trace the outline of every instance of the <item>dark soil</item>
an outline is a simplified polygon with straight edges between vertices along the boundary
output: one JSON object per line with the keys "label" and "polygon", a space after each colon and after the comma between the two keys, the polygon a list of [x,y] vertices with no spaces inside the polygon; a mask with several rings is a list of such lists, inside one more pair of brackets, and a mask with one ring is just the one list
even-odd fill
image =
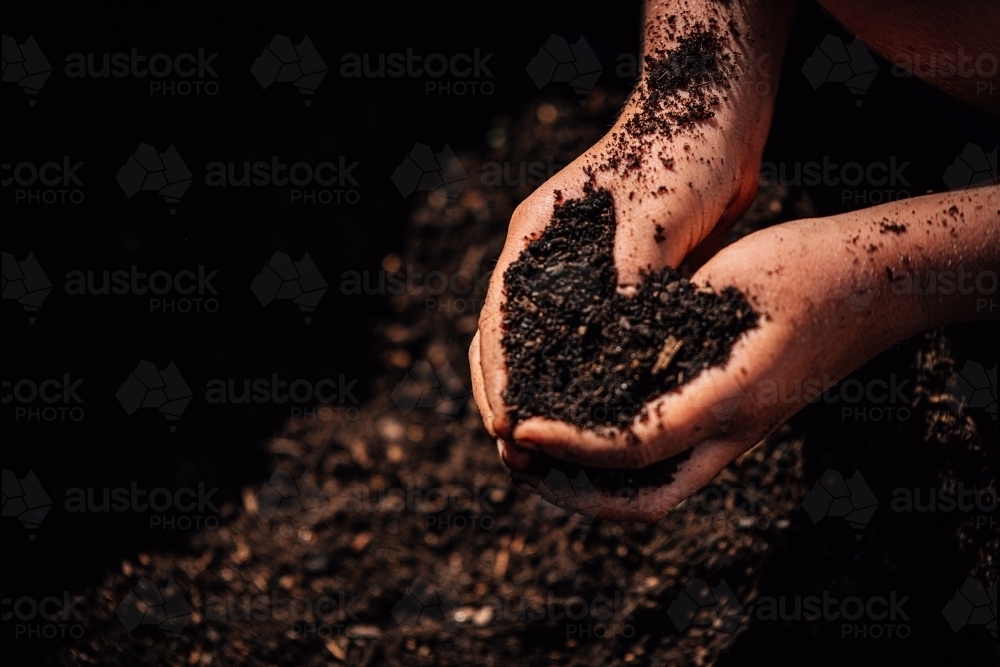
{"label": "dark soil", "polygon": [[626,428],[648,401],[689,381],[707,367],[725,364],[735,340],[757,323],[758,315],[740,292],[730,286],[717,293],[709,286],[698,287],[669,268],[649,272],[632,297],[619,294],[612,253],[616,224],[613,200],[608,190],[592,189],[581,199],[564,201],[556,206],[550,226],[522,252],[505,274],[504,345],[508,369],[508,382],[504,397],[514,424],[534,415],[559,420],[587,429]]}
{"label": "dark soil", "polygon": [[886,234],[890,233],[897,234],[901,234],[907,232],[907,225],[904,223],[890,222],[887,220],[879,221],[879,234]]}
{"label": "dark soil", "polygon": [[644,56],[645,74],[644,85],[640,90],[641,112],[629,121],[626,128],[633,137],[655,134],[668,137],[677,129],[715,117],[711,107],[719,105],[720,98],[711,84],[724,88],[728,87],[728,70],[731,56],[722,51],[722,39],[707,30],[697,28],[692,34],[680,38],[678,48]]}

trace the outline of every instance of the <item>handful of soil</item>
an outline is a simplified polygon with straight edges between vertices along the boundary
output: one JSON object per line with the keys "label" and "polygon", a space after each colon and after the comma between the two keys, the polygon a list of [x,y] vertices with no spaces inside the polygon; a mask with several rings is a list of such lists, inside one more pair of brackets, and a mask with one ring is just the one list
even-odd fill
{"label": "handful of soil", "polygon": [[669,268],[646,274],[635,295],[627,297],[616,292],[617,274],[612,255],[616,225],[613,198],[608,190],[588,188],[583,199],[570,199],[556,205],[550,224],[506,270],[503,344],[508,374],[504,400],[514,424],[532,416],[542,416],[591,430],[626,429],[646,402],[693,379],[704,369],[726,363],[735,339],[758,323],[758,315],[738,290],[730,286],[717,293],[708,286],[698,287]]}

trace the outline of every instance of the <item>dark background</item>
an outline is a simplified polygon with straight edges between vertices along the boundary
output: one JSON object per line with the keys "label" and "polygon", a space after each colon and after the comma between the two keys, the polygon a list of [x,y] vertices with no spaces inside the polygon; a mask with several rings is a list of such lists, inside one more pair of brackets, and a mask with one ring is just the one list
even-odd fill
{"label": "dark background", "polygon": [[[269,470],[262,445],[289,417],[287,405],[208,405],[203,390],[209,378],[358,378],[353,394],[363,403],[372,391],[366,380],[379,346],[371,330],[392,315],[384,297],[343,295],[338,288],[343,271],[378,271],[386,253],[400,253],[412,200],[401,196],[389,176],[417,141],[462,152],[483,150],[494,117],[519,113],[529,101],[547,96],[573,99],[566,85],[537,90],[523,68],[552,32],[572,40],[583,33],[605,66],[599,87],[625,93],[632,82],[614,75],[615,56],[639,51],[640,3],[579,2],[513,3],[414,3],[395,8],[368,2],[342,10],[334,3],[307,7],[260,3],[152,6],[103,2],[82,4],[19,3],[5,7],[4,33],[22,43],[33,34],[54,69],[32,108],[16,84],[4,84],[3,163],[82,161],[83,204],[15,204],[15,185],[2,189],[4,249],[21,260],[33,252],[54,286],[32,325],[18,303],[3,302],[4,380],[80,377],[85,416],[79,423],[14,420],[14,403],[3,405],[4,470],[37,473],[55,505],[31,544],[16,519],[4,519],[4,598],[80,589],[94,583],[138,550],[187,548],[185,531],[150,531],[139,514],[68,514],[60,508],[68,488],[217,486],[216,504],[238,503],[241,488],[266,480]],[[860,108],[844,86],[829,83],[814,91],[798,70],[826,34],[847,35],[814,4],[802,1],[789,45],[773,129],[764,160],[781,161],[908,161],[909,194],[944,189],[941,174],[967,142],[996,146],[983,115],[950,102],[917,81],[892,77],[884,61]],[[288,204],[288,188],[210,188],[203,181],[208,162],[268,160],[274,154],[284,162],[357,161],[359,204]],[[126,269],[134,263],[144,271],[217,270],[218,313],[151,313],[146,296],[67,296],[63,288],[66,272]],[[344,79],[339,72],[341,54],[405,52],[408,47],[419,53],[492,52],[493,95],[425,95],[425,79]],[[63,72],[68,53],[126,53],[134,46],[141,54],[214,51],[217,96],[150,96],[150,78],[69,79]],[[249,284],[275,251],[311,255],[330,286],[309,324],[288,301],[260,306]],[[195,395],[173,432],[154,409],[126,416],[114,394],[140,359],[177,364]],[[277,32],[297,42],[307,33],[330,69],[308,108],[290,83],[261,90],[249,67]],[[195,179],[172,215],[158,194],[143,192],[128,200],[113,178],[140,141],[164,151],[173,142]],[[819,215],[857,207],[840,200],[840,188],[818,186],[808,191]]]}

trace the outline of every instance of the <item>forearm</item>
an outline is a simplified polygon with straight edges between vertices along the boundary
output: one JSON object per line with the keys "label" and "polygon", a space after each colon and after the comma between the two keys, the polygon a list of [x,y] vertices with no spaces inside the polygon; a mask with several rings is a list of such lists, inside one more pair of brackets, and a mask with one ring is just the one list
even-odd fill
{"label": "forearm", "polygon": [[852,287],[856,306],[870,299],[867,316],[860,321],[877,318],[879,327],[887,327],[892,343],[933,327],[967,321],[1000,318],[1000,302],[997,295],[997,270],[1000,263],[1000,187],[991,186],[916,197],[839,216],[847,241],[853,246],[856,259],[855,283]]}
{"label": "forearm", "polygon": [[[642,76],[636,91],[637,97],[651,92],[669,96],[675,91],[652,90],[665,79],[674,78],[680,83],[678,96],[688,98],[693,87],[706,87],[719,98],[719,104],[712,107],[715,128],[755,145],[747,153],[760,156],[767,133],[758,130],[770,126],[782,62],[796,0],[747,0],[743,2],[724,3],[707,0],[648,0],[645,7]],[[659,75],[650,81],[651,69]]]}

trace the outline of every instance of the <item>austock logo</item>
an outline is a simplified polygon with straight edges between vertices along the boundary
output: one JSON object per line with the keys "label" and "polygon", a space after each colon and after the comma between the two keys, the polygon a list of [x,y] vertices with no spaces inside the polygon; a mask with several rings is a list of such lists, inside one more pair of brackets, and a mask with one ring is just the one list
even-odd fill
{"label": "austock logo", "polygon": [[357,204],[360,200],[359,184],[352,173],[360,164],[356,161],[348,163],[345,156],[339,156],[335,162],[327,160],[313,164],[303,161],[297,161],[289,165],[276,156],[271,156],[270,161],[262,160],[241,163],[214,161],[206,166],[205,184],[210,187],[266,187],[271,186],[282,188],[290,185],[290,204]]}
{"label": "austock logo", "polygon": [[582,541],[587,539],[590,528],[601,510],[601,500],[596,489],[582,469],[572,479],[563,471],[552,468],[531,494],[538,497],[531,511],[534,518],[540,524],[553,518],[570,517],[583,529]]}
{"label": "austock logo", "polygon": [[820,378],[810,378],[790,380],[780,379],[764,379],[758,382],[754,389],[754,394],[758,403],[765,405],[819,403],[840,406],[840,416],[843,421],[908,421],[912,415],[912,400],[905,390],[910,380],[906,378],[899,378],[894,372],[887,379],[875,378],[864,382],[852,377],[835,383],[827,374]]}
{"label": "austock logo", "polygon": [[526,70],[536,87],[540,90],[551,83],[564,83],[569,85],[579,97],[581,106],[585,106],[587,97],[592,90],[603,71],[603,65],[582,35],[575,44],[570,45],[565,38],[552,34],[527,65]]}
{"label": "austock logo", "polygon": [[[740,529],[747,529],[753,527],[759,530],[766,530],[771,526],[773,513],[764,502],[767,496],[766,490],[758,490],[753,482],[746,487],[708,486],[687,498],[676,507],[674,512],[685,511],[692,513],[685,520],[691,522],[700,522],[708,526],[728,524]],[[787,520],[779,519],[773,522],[779,526],[787,526]]]}
{"label": "austock logo", "polygon": [[210,405],[289,405],[291,418],[319,419],[326,421],[356,421],[361,416],[357,406],[360,402],[353,392],[358,379],[348,380],[345,374],[313,380],[302,378],[284,379],[277,373],[272,373],[270,377],[246,378],[212,378],[205,384],[205,402]]}
{"label": "austock logo", "polygon": [[[477,46],[472,54],[458,53],[449,57],[439,53],[424,55],[416,54],[412,48],[407,48],[405,54],[400,52],[371,54],[346,53],[341,58],[340,75],[345,78],[399,78],[406,77],[412,79],[429,78],[425,85],[425,94],[464,96],[469,95],[492,95],[496,87],[490,79],[494,77],[487,65],[493,54],[484,54]],[[446,77],[457,80],[443,81]]]}
{"label": "austock logo", "polygon": [[197,54],[185,52],[174,56],[163,52],[150,55],[141,54],[135,46],[127,52],[107,53],[72,53],[66,56],[65,76],[70,79],[114,79],[133,78],[143,80],[150,78],[149,94],[168,97],[213,96],[219,93],[218,75],[213,66],[217,53],[208,54],[203,47],[198,47]]}
{"label": "austock logo", "polygon": [[349,597],[346,592],[328,593],[314,597],[295,595],[290,596],[284,589],[275,588],[253,596],[247,594],[219,596],[208,596],[205,601],[203,617],[211,622],[226,621],[244,622],[248,620],[261,621],[267,620],[290,624],[289,637],[293,635],[306,639],[322,638],[327,640],[378,636],[378,631],[372,632],[372,626],[357,625],[359,619],[354,608],[358,602],[358,597]]}
{"label": "austock logo", "polygon": [[[154,191],[161,195],[168,204],[177,205],[194,178],[174,145],[170,144],[165,153],[158,153],[155,147],[146,143],[141,143],[118,172],[116,180],[129,200],[140,191]],[[170,210],[171,216],[177,212],[173,206]]]}
{"label": "austock logo", "polygon": [[389,295],[396,296],[405,294],[416,299],[421,297],[427,311],[435,310],[447,313],[476,313],[487,293],[492,270],[484,270],[484,263],[477,262],[468,270],[464,268],[449,272],[438,270],[424,272],[422,268],[410,265],[402,266],[398,257],[392,256],[383,261],[383,271],[349,270],[341,273],[340,293],[346,295]]}
{"label": "austock logo", "polygon": [[36,475],[30,470],[23,479],[18,479],[15,473],[5,469],[2,473],[2,496],[3,502],[2,513],[3,517],[12,517],[20,521],[27,531],[29,541],[35,541],[36,537],[35,531],[39,528],[52,506],[52,502]]}
{"label": "austock logo", "polygon": [[948,402],[948,406],[955,415],[959,415],[966,408],[984,408],[993,420],[997,420],[997,363],[992,369],[986,370],[981,363],[970,360],[965,363],[960,372],[950,378],[948,384],[950,395]]}
{"label": "austock logo", "polygon": [[116,615],[129,633],[142,626],[156,626],[168,638],[178,638],[192,615],[192,609],[174,580],[170,579],[165,586],[160,587],[151,578],[142,577],[136,585],[124,598],[116,609]]}
{"label": "austock logo", "polygon": [[171,433],[175,432],[177,427],[175,423],[180,418],[193,397],[193,393],[181,375],[176,365],[171,361],[163,370],[158,370],[153,362],[142,360],[119,387],[116,397],[128,415],[132,415],[141,408],[149,408],[158,410],[168,422]]}
{"label": "austock logo", "polygon": [[415,409],[432,407],[441,419],[447,421],[456,419],[468,400],[470,394],[449,363],[445,362],[440,368],[436,369],[427,361],[417,360],[391,394],[394,401],[404,415]]}
{"label": "austock logo", "polygon": [[761,162],[759,176],[761,185],[780,183],[787,186],[823,186],[829,188],[840,187],[840,201],[844,203],[865,204],[876,204],[908,198],[912,193],[907,189],[911,185],[904,172],[912,162],[900,160],[891,155],[887,161],[874,161],[863,164],[853,160],[842,164],[831,161],[830,156],[823,156],[821,161],[814,160],[802,162],[787,163]]}
{"label": "austock logo", "polygon": [[38,261],[32,253],[28,254],[24,261],[18,261],[13,254],[4,252],[2,256],[2,299],[16,301],[21,305],[28,314],[29,323],[34,324],[36,320],[36,314],[44,302],[52,288],[51,284]]}
{"label": "austock logo", "polygon": [[460,625],[456,615],[462,606],[461,600],[454,588],[448,583],[436,586],[427,580],[417,577],[403,596],[394,606],[391,613],[396,622],[406,633],[426,626],[436,627],[446,640],[445,647],[452,648],[451,638],[456,635]]}
{"label": "austock logo", "polygon": [[327,284],[309,254],[305,252],[300,260],[294,262],[289,254],[276,252],[252,282],[250,287],[262,306],[266,307],[275,300],[293,302],[303,314],[305,323],[309,324],[315,310],[327,289]]}
{"label": "austock logo", "polygon": [[34,96],[38,95],[51,73],[52,68],[33,36],[29,36],[23,44],[18,45],[14,37],[2,34],[2,82],[7,83],[15,83],[23,90],[28,97],[29,106],[36,106]]}
{"label": "austock logo", "polygon": [[4,188],[14,185],[14,204],[44,204],[48,205],[68,203],[78,205],[84,202],[83,184],[77,173],[83,165],[82,161],[74,161],[68,156],[63,156],[61,161],[50,160],[39,164],[29,161],[2,164],[2,184]]}
{"label": "austock logo", "polygon": [[468,174],[448,144],[439,152],[434,152],[427,144],[417,143],[400,165],[396,167],[391,179],[404,199],[417,191],[430,192],[450,203],[456,200],[468,178]]}
{"label": "austock logo", "polygon": [[997,493],[995,488],[986,486],[982,487],[968,486],[962,481],[955,486],[942,488],[897,488],[892,491],[891,510],[896,513],[948,513],[959,512],[968,515],[971,520],[969,527],[982,528],[995,531],[996,525]]}
{"label": "austock logo", "polygon": [[14,404],[14,421],[41,422],[81,422],[84,417],[83,399],[77,391],[82,383],[82,379],[73,380],[68,372],[61,379],[50,378],[38,381],[30,379],[2,380],[3,393],[2,400],[4,405]]}
{"label": "austock logo", "polygon": [[2,599],[2,619],[4,623],[14,621],[14,639],[81,639],[85,633],[82,614],[78,608],[83,601],[83,597],[72,597],[69,591],[64,591],[60,597],[50,595],[40,598],[29,596]]}
{"label": "austock logo", "polygon": [[814,90],[826,83],[843,83],[856,98],[855,105],[861,107],[862,97],[867,90],[878,72],[877,64],[871,54],[859,38],[847,45],[838,37],[828,34],[803,65],[802,71]]}
{"label": "austock logo", "polygon": [[139,270],[138,265],[132,265],[127,269],[95,271],[72,270],[66,273],[64,290],[67,296],[119,296],[130,295],[147,297],[149,304],[149,313],[216,313],[219,309],[218,293],[211,283],[219,271],[207,272],[205,265],[198,265],[197,271],[185,270],[174,272],[159,270],[147,273]]}
{"label": "austock logo", "polygon": [[65,511],[71,514],[85,514],[130,513],[149,516],[149,529],[168,530],[215,529],[219,527],[219,511],[212,499],[218,488],[208,489],[203,482],[198,484],[197,488],[185,487],[174,489],[159,487],[151,489],[140,488],[134,481],[128,488],[123,486],[112,488],[75,487],[67,490],[63,506]]}
{"label": "austock logo", "polygon": [[951,165],[947,168],[942,176],[942,180],[950,191],[981,184],[998,183],[998,151],[996,145],[988,154],[983,147],[972,143],[967,143],[961,152],[957,155]]}
{"label": "austock logo", "polygon": [[480,168],[481,172],[480,181],[482,185],[489,187],[498,187],[502,186],[513,187],[528,185],[534,187],[540,185],[552,177],[566,166],[555,162],[553,157],[549,155],[547,162],[535,161],[514,163],[508,162],[503,163],[492,161],[483,163]]}
{"label": "austock logo", "polygon": [[843,597],[833,595],[831,591],[825,589],[821,595],[793,596],[764,596],[756,600],[754,617],[758,620],[768,622],[816,622],[839,623],[840,638],[867,639],[879,640],[887,638],[906,639],[912,636],[912,630],[909,624],[910,617],[905,608],[911,596],[899,596],[897,590],[889,591],[888,595],[876,595],[863,598],[855,595]]}
{"label": "austock logo", "polygon": [[683,632],[692,626],[708,626],[728,634],[732,633],[738,628],[744,609],[740,602],[724,579],[720,580],[717,586],[713,587],[700,578],[693,578],[680,595],[669,606],[667,614],[678,631]]}
{"label": "austock logo", "polygon": [[[856,530],[856,540],[861,541],[862,533],[881,504],[859,471],[847,480],[837,471],[828,469],[802,501],[802,506],[814,524],[827,517],[842,518]],[[971,487],[961,482],[955,486],[942,488],[916,488],[898,487],[893,489],[889,509],[896,514],[918,514],[959,512],[974,516],[975,528],[994,528],[997,503],[997,491],[991,487]]]}
{"label": "austock logo", "polygon": [[422,488],[407,483],[406,487],[396,486],[386,488],[372,489],[366,486],[355,486],[337,503],[337,511],[343,513],[374,514],[408,512],[422,517],[427,530],[473,529],[492,530],[495,525],[495,509],[492,503],[502,502],[506,495],[505,490],[493,487],[482,487],[477,484],[470,487],[450,485]]}
{"label": "austock logo", "polygon": [[942,613],[953,631],[957,633],[967,626],[984,626],[995,639],[997,636],[997,620],[998,616],[997,595],[997,583],[988,588],[980,581],[970,577],[963,584],[944,608]]}
{"label": "austock logo", "polygon": [[276,35],[251,66],[251,72],[261,87],[265,90],[275,83],[290,83],[305,97],[304,104],[308,108],[311,104],[310,96],[313,96],[327,73],[327,66],[308,36],[304,36],[300,43],[296,45],[287,36]]}
{"label": "austock logo", "polygon": [[262,522],[269,522],[275,519],[289,520],[303,527],[312,527],[321,520],[328,506],[328,499],[324,496],[314,480],[308,473],[296,478],[284,470],[276,469],[255,497],[256,511]]}
{"label": "austock logo", "polygon": [[861,542],[863,531],[878,508],[878,500],[859,471],[846,481],[841,473],[828,468],[810,492],[803,499],[802,506],[814,524],[827,517],[840,517],[845,519],[856,532],[855,539]]}

